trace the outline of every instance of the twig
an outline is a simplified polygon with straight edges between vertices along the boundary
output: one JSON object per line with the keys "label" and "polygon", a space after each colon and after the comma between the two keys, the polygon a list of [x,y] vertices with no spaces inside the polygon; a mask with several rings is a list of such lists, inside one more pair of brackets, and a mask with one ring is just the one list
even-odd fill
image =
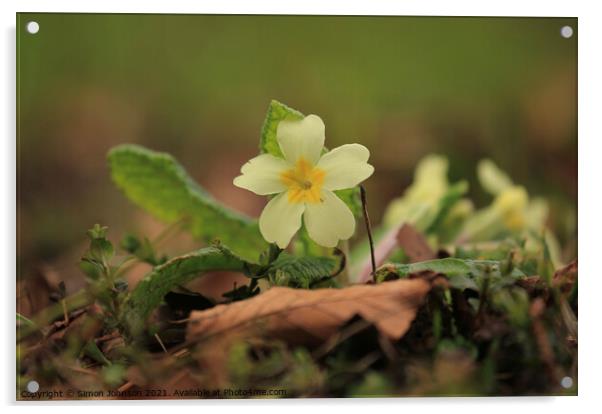
{"label": "twig", "polygon": [[169,353],[163,342],[160,337],[156,332],[154,335],[154,336],[157,341],[160,345],[163,350],[166,354],[170,354]]}
{"label": "twig", "polygon": [[92,370],[84,368],[73,366],[67,366],[69,369],[75,372],[76,372],[93,376],[97,376],[98,375],[97,371]]}
{"label": "twig", "polygon": [[130,389],[131,388],[135,385],[134,382],[130,381],[129,381],[125,383],[116,390],[119,392],[124,392]]}
{"label": "twig", "polygon": [[[32,318],[31,318],[35,325],[36,326],[27,326],[19,327],[17,334],[17,341],[20,341],[59,318],[64,316],[64,309],[62,303],[57,303],[43,310]],[[93,297],[83,289],[65,298],[64,299],[65,305],[68,311],[71,312],[75,310],[86,306],[93,302]]]}
{"label": "twig", "polygon": [[360,185],[360,189],[361,201],[363,210],[363,214],[369,240],[371,260],[372,272],[373,279],[375,278],[376,272],[376,264],[373,239],[371,225],[367,209],[366,192],[364,186]]}
{"label": "twig", "polygon": [[61,303],[63,311],[64,319],[66,325],[70,324],[69,323],[69,314],[66,303],[65,298],[61,299]]}

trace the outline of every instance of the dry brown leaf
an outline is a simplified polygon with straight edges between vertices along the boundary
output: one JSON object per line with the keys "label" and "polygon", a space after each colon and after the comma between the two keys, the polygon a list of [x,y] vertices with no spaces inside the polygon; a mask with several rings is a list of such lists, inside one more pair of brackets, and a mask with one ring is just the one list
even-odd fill
{"label": "dry brown leaf", "polygon": [[303,290],[279,287],[275,287],[260,295],[250,299],[225,305],[219,305],[211,309],[191,313],[187,336],[188,340],[193,341],[234,330],[241,331],[249,329],[297,343],[311,343],[322,342],[353,317],[357,315],[374,324],[385,337],[396,340],[405,334],[430,288],[430,283],[421,279],[393,281],[377,285],[357,285],[341,289]]}
{"label": "dry brown leaf", "polygon": [[567,294],[570,292],[577,280],[578,274],[578,267],[577,260],[575,260],[570,263],[562,268],[558,269],[555,273],[553,277],[553,285],[560,288],[563,293]]}
{"label": "dry brown leaf", "polygon": [[436,254],[429,245],[424,235],[413,226],[405,222],[399,230],[396,236],[397,245],[403,249],[405,253],[409,258],[411,263],[424,261],[434,259],[438,256]]}

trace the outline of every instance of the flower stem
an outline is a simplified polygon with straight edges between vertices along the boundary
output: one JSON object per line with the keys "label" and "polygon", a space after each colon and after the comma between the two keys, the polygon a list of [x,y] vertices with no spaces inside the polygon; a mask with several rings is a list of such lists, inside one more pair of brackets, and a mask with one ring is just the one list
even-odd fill
{"label": "flower stem", "polygon": [[360,185],[360,189],[361,201],[363,210],[363,214],[367,232],[368,234],[370,250],[371,259],[372,273],[373,279],[375,278],[376,270],[376,266],[374,248],[374,243],[373,241],[371,225],[367,209],[366,192],[364,186]]}

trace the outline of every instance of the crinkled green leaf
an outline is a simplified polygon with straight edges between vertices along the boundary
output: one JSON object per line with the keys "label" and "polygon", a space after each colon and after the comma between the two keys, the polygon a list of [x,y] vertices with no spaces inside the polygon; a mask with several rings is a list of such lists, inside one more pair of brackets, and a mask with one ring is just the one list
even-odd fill
{"label": "crinkled green leaf", "polygon": [[[514,268],[509,274],[505,274],[502,270],[502,262],[494,260],[478,260],[451,258],[445,258],[407,264],[393,263],[382,266],[377,272],[377,281],[389,280],[388,279],[392,273],[399,278],[403,278],[409,275],[425,271],[430,271],[446,275],[450,279],[452,286],[460,288],[469,288],[478,290],[479,284],[485,277],[489,278],[496,286],[501,286],[513,283],[517,279],[525,276],[523,272],[518,268]],[[465,279],[471,279],[474,284]]]}
{"label": "crinkled green leaf", "polygon": [[400,273],[406,274],[415,273],[423,271],[431,271],[444,274],[448,276],[453,276],[459,274],[468,274],[472,268],[472,263],[463,260],[452,258],[447,258],[443,259],[439,259],[426,261],[403,265],[398,266]]}
{"label": "crinkled green leaf", "polygon": [[138,145],[122,145],[110,150],[108,157],[113,180],[129,199],[159,219],[169,223],[176,222],[183,219],[183,225],[196,237],[207,242],[219,240],[247,259],[256,260],[258,255],[268,246],[259,233],[258,222],[222,205],[192,179],[178,162],[169,154],[152,151]]}
{"label": "crinkled green leaf", "polygon": [[260,152],[270,154],[282,158],[284,157],[279,146],[277,139],[277,128],[280,121],[285,120],[302,120],[305,116],[300,112],[291,108],[280,102],[275,100],[272,100],[268,109],[261,132],[260,145]]}
{"label": "crinkled green leaf", "polygon": [[223,246],[210,246],[189,254],[175,258],[157,267],[142,280],[136,286],[126,301],[123,309],[122,318],[127,328],[132,335],[140,333],[144,326],[144,322],[152,310],[160,304],[167,293],[177,286],[184,284],[208,271],[226,270],[230,271],[247,272],[253,270],[256,265],[248,262],[239,257]]}
{"label": "crinkled green leaf", "polygon": [[450,285],[455,288],[461,290],[470,289],[478,292],[479,288],[475,281],[469,277],[461,274],[458,274],[450,277]]}
{"label": "crinkled green leaf", "polygon": [[337,264],[335,259],[327,257],[316,257],[312,256],[300,257],[296,257],[283,252],[271,265],[268,271],[270,282],[275,285],[292,287],[309,288],[315,283],[332,276]]}
{"label": "crinkled green leaf", "polygon": [[[445,276],[467,275],[476,269],[477,261],[452,258],[445,258],[407,264],[403,264],[395,263],[387,265],[377,271],[378,274],[394,271],[400,277],[405,277],[411,274],[426,271],[430,271],[447,275]],[[499,262],[495,261],[479,261],[478,265],[481,266],[488,264],[494,267],[499,267]]]}

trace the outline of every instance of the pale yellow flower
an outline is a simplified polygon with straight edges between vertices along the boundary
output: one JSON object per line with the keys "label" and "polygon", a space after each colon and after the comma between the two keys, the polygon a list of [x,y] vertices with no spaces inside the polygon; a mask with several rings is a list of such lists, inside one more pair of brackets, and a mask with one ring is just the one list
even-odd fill
{"label": "pale yellow flower", "polygon": [[521,231],[525,226],[527,209],[529,201],[527,192],[523,186],[513,186],[506,188],[497,195],[491,207],[498,212],[502,217],[507,228],[512,231]]}
{"label": "pale yellow flower", "polygon": [[339,240],[346,240],[353,235],[355,228],[355,218],[345,203],[335,195],[333,191],[354,187],[369,177],[375,169],[367,163],[370,154],[367,148],[359,144],[348,144],[334,149],[322,155],[325,138],[325,127],[323,122],[317,115],[309,115],[300,121],[280,121],[277,130],[277,139],[284,158],[279,158],[269,154],[262,154],[248,161],[241,169],[242,174],[234,179],[234,185],[261,195],[277,194],[266,205],[259,219],[259,227],[263,236],[268,242],[275,243],[281,248],[285,248],[299,229],[303,220],[309,235],[316,243],[328,247],[335,247]]}

